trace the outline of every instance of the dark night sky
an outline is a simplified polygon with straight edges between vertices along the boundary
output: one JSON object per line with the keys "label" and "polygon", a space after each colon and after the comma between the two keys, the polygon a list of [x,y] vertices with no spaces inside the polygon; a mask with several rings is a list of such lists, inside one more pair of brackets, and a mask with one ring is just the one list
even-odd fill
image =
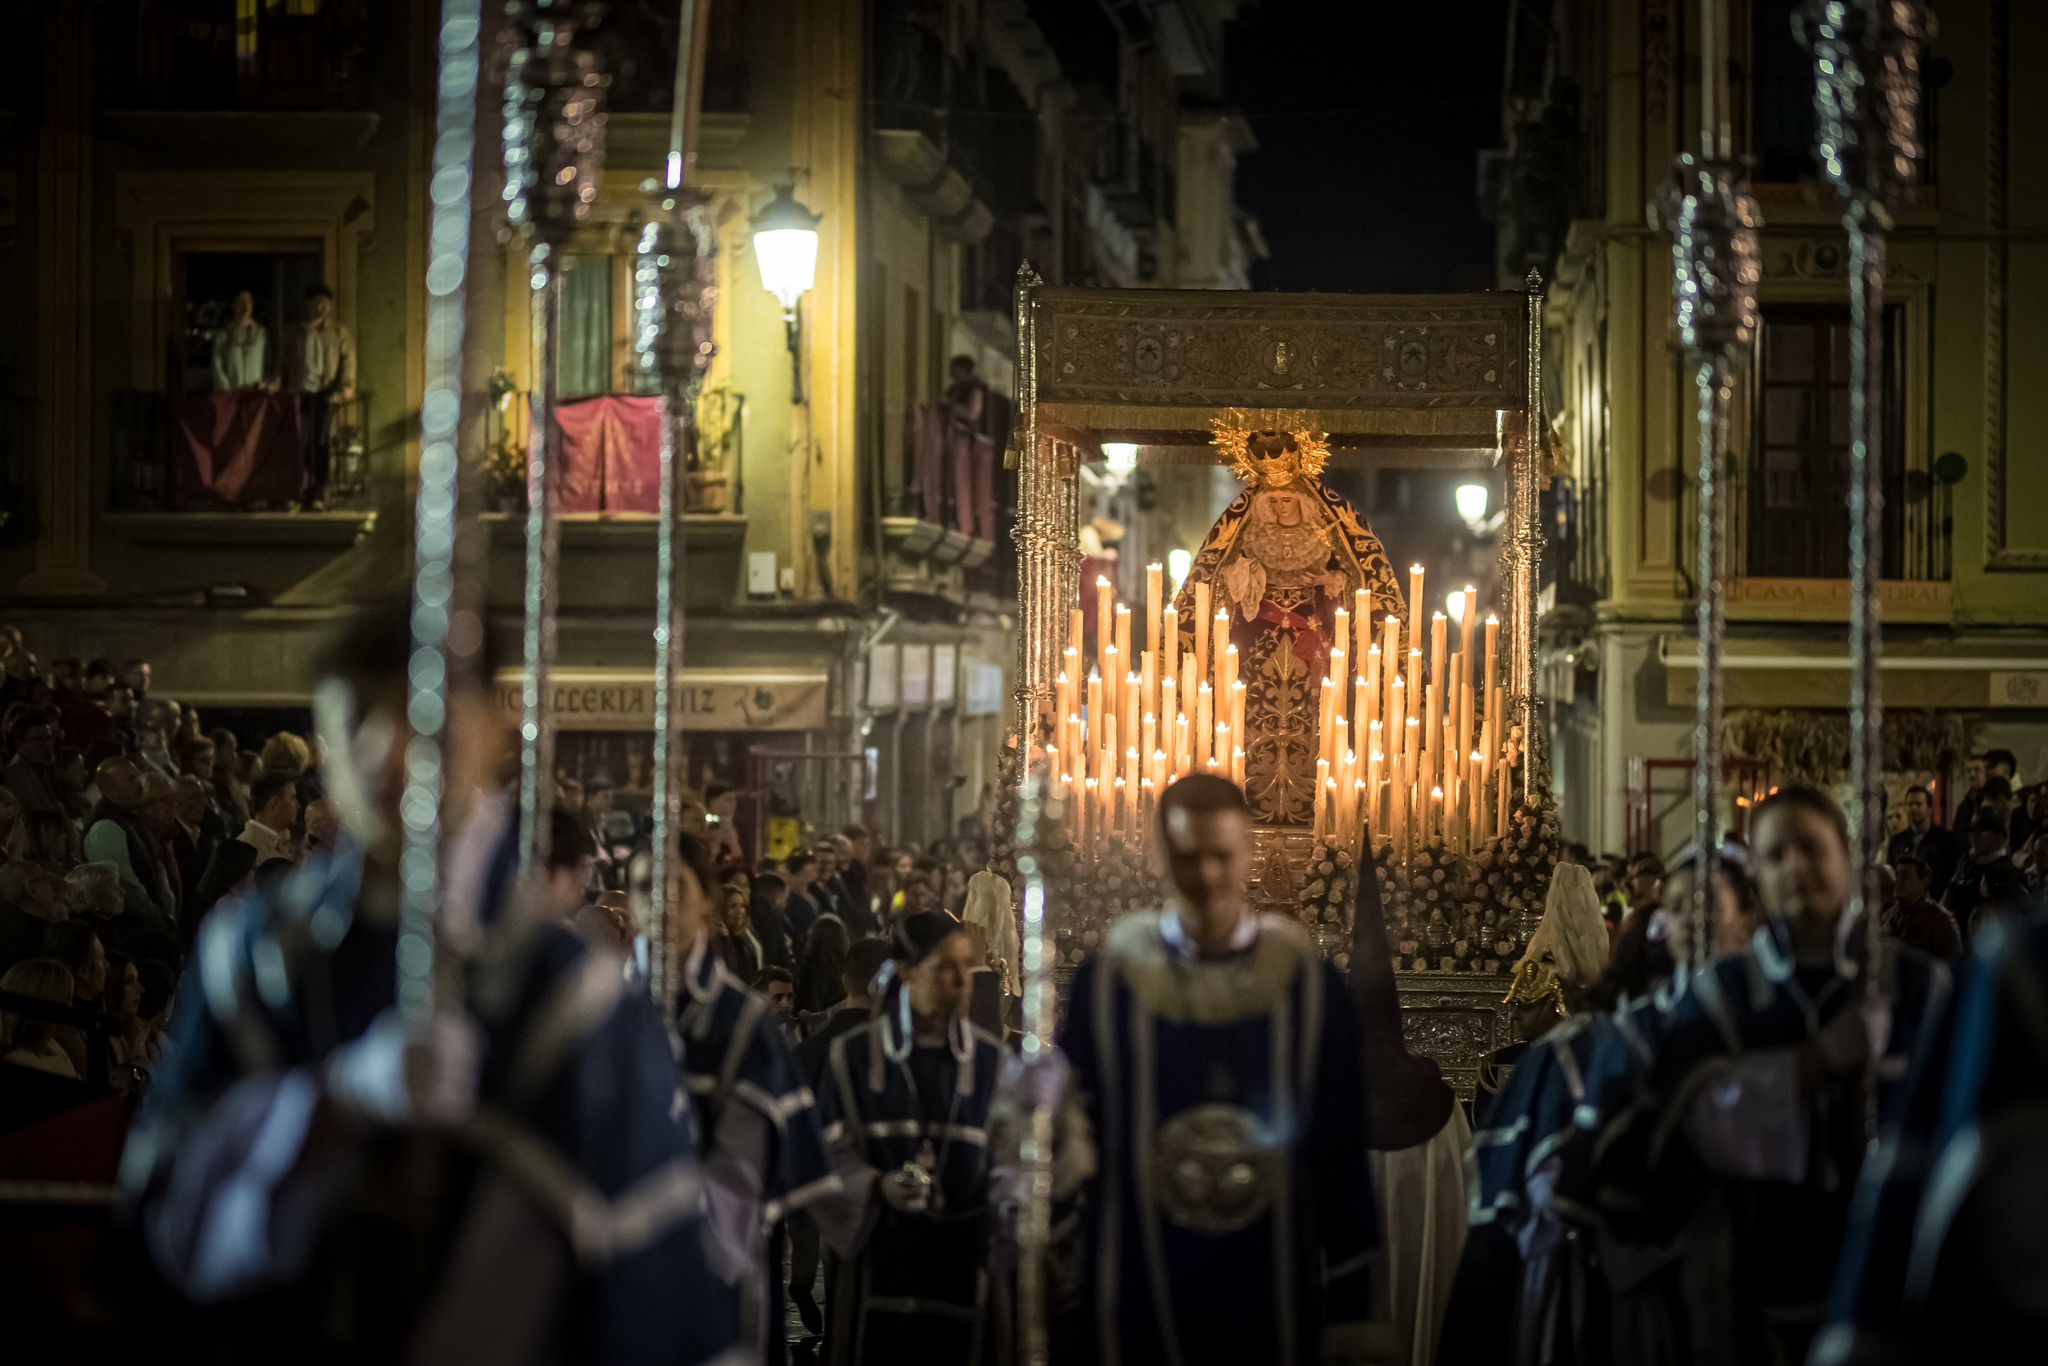
{"label": "dark night sky", "polygon": [[1478,152],[1498,145],[1506,0],[1260,0],[1242,12],[1228,33],[1229,98],[1248,115],[1261,149],[1239,163],[1239,203],[1258,218],[1274,257],[1255,274],[1260,289],[1406,292],[1490,286],[1491,230],[1479,215],[1476,197]]}

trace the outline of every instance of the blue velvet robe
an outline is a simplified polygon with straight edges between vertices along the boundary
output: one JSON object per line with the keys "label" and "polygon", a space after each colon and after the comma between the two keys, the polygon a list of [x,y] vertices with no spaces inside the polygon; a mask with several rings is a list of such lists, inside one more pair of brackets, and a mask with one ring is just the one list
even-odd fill
{"label": "blue velvet robe", "polygon": [[[834,1040],[820,1090],[826,1137],[842,1179],[831,1230],[848,1254],[833,1289],[829,1360],[836,1366],[894,1366],[910,1362],[969,1363],[991,1359],[991,1350],[1007,1343],[1008,1325],[990,1280],[989,1125],[1004,1052],[994,1035],[961,1021],[971,1051],[959,1062],[947,1045],[917,1044],[900,1063],[886,1057],[881,1031],[901,1028],[883,1021],[864,1025]],[[932,1209],[925,1216],[899,1212],[886,1204],[873,1185],[922,1155],[934,1177]]]}
{"label": "blue velvet robe", "polygon": [[[466,968],[466,1002],[481,1034],[478,1114],[452,1137],[515,1176],[511,1183],[560,1235],[570,1263],[564,1303],[540,1317],[551,1324],[549,1355],[561,1361],[691,1363],[726,1360],[736,1338],[731,1293],[712,1271],[692,1124],[667,1031],[650,1000],[624,983],[622,965],[553,923],[496,923]],[[362,1035],[395,1002],[395,925],[357,912],[363,864],[356,848],[344,845],[208,915],[178,995],[164,1057],[123,1160],[123,1180],[140,1197],[139,1214],[156,1249],[193,1241],[194,1220],[221,1216],[169,1198],[180,1149],[223,1103],[247,1094],[251,1079],[318,1090],[322,1065],[338,1047]],[[294,1216],[282,1204],[270,1217],[271,1237],[282,1250]]]}
{"label": "blue velvet robe", "polygon": [[815,1098],[764,997],[748,989],[708,948],[708,937],[700,940],[683,963],[678,1001],[682,1067],[696,1116],[722,1273],[739,1291],[742,1342],[763,1360],[780,1360],[784,1333],[780,1272],[781,1225],[788,1216],[839,1188],[827,1157]]}
{"label": "blue velvet robe", "polygon": [[[1814,1314],[1843,1234],[1847,1200],[1863,1145],[1860,1100],[1839,1088],[1803,1100],[1811,1137],[1801,1180],[1744,1179],[1720,1174],[1722,1154],[1696,1151],[1687,1117],[1727,1067],[1755,1054],[1795,1048],[1813,1037],[1851,997],[1848,984],[1860,970],[1861,935],[1853,935],[1847,971],[1797,969],[1786,950],[1786,927],[1769,922],[1756,933],[1751,954],[1716,960],[1696,979],[1605,1014],[1575,1018],[1540,1042],[1511,1077],[1474,1144],[1473,1219],[1500,1221],[1516,1235],[1525,1263],[1517,1330],[1519,1360],[1606,1354],[1642,1362],[1739,1360],[1763,1352],[1766,1332],[1798,1336],[1801,1316]],[[1945,995],[1946,971],[1911,951],[1900,952],[1888,1052],[1878,1067],[1880,1120],[1897,1115],[1904,1066],[1924,1023]]]}
{"label": "blue velvet robe", "polygon": [[1915,1060],[1898,1122],[1861,1174],[1824,1327],[1810,1358],[1811,1366],[2003,1359],[2040,1339],[2044,1317],[2039,1234],[2015,1233],[1997,1211],[2011,1211],[2022,1228],[2039,1229],[2040,1153],[2047,1151],[2048,1033],[2048,911],[2038,910],[2023,918],[1997,919],[1977,933],[1949,1005],[1932,1023]]}
{"label": "blue velvet robe", "polygon": [[1223,959],[1198,959],[1182,940],[1177,915],[1126,915],[1073,979],[1061,1047],[1069,1059],[1098,1153],[1099,1175],[1085,1194],[1084,1329],[1102,1366],[1268,1363],[1279,1366],[1315,1360],[1323,1327],[1369,1319],[1371,1263],[1379,1241],[1367,1150],[1362,1044],[1352,998],[1296,922],[1271,915],[1248,921],[1239,946]]}

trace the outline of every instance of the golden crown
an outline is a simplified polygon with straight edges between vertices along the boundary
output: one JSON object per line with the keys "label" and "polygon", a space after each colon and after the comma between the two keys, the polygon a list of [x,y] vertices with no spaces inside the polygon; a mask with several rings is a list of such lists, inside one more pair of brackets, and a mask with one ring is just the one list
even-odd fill
{"label": "golden crown", "polygon": [[1285,432],[1293,438],[1300,477],[1313,480],[1319,476],[1328,460],[1329,446],[1327,434],[1314,429],[1304,412],[1297,410],[1248,410],[1232,408],[1218,413],[1211,421],[1212,443],[1243,483],[1256,486],[1261,477],[1257,461],[1249,451],[1251,437],[1260,432]]}

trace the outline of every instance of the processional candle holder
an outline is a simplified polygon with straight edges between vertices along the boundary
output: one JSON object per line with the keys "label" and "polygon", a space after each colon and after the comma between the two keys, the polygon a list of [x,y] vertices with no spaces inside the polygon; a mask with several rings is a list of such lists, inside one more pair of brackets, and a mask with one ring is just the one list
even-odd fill
{"label": "processional candle holder", "polygon": [[[415,571],[410,614],[412,646],[408,669],[408,718],[411,734],[405,750],[398,948],[395,957],[397,1007],[410,1032],[423,1033],[435,1010],[436,914],[440,905],[447,708],[450,681],[474,666],[482,635],[478,576],[467,559],[461,521],[474,486],[474,454],[465,461],[457,441],[461,414],[464,305],[475,167],[482,0],[443,0],[437,37],[439,57],[427,281],[425,374],[421,410],[421,448],[415,518]],[[316,698],[316,709],[330,704],[326,694]]]}
{"label": "processional candle holder", "polygon": [[1883,464],[1879,448],[1882,327],[1887,237],[1895,209],[1918,178],[1924,154],[1921,120],[1922,58],[1933,20],[1921,0],[1806,0],[1799,23],[1815,64],[1816,152],[1824,173],[1842,197],[1849,250],[1850,334],[1849,627],[1850,829],[1860,874],[1849,912],[1864,915],[1871,968],[1881,991],[1889,987],[1889,958],[1880,927],[1879,867],[1884,852],[1880,584],[1883,560]]}
{"label": "processional candle holder", "polygon": [[[1049,902],[1056,888],[1070,881],[1074,855],[1066,831],[1067,803],[1048,776],[1030,773],[1027,768],[1017,830],[1017,869],[1021,884],[1022,1021],[1024,1028],[1019,1064],[1026,1072],[1051,1069],[1055,1007],[1052,979],[1054,961]],[[1054,1100],[1042,1087],[1026,1087],[1032,1099],[1022,1130],[1019,1157],[1023,1177],[1017,1233],[1020,1361],[1026,1366],[1045,1366],[1049,1358],[1049,1295],[1046,1260],[1050,1242]]]}
{"label": "processional candle holder", "polygon": [[529,239],[535,365],[527,487],[520,796],[522,876],[536,876],[547,860],[554,765],[554,728],[548,683],[554,662],[558,599],[560,440],[556,425],[562,249],[594,204],[603,163],[605,81],[595,54],[578,44],[583,30],[601,18],[604,6],[591,0],[510,0],[505,11],[517,43],[508,68],[505,95],[504,163],[507,219]]}
{"label": "processional candle holder", "polygon": [[[636,350],[640,370],[657,378],[664,405],[658,499],[654,703],[653,857],[653,907],[648,926],[652,985],[657,1000],[670,1000],[669,919],[678,891],[678,839],[682,810],[684,757],[681,732],[673,710],[684,659],[685,614],[683,572],[686,556],[686,467],[694,436],[695,406],[701,380],[713,357],[713,229],[703,219],[704,199],[671,183],[639,239],[635,264]],[[671,158],[671,177],[679,181],[681,158]]]}
{"label": "processional candle holder", "polygon": [[1692,800],[1696,860],[1691,890],[1688,968],[1711,957],[1710,934],[1720,875],[1723,718],[1722,647],[1725,635],[1726,520],[1724,487],[1729,413],[1736,367],[1749,352],[1757,329],[1757,294],[1761,271],[1756,211],[1743,168],[1732,157],[1725,6],[1709,2],[1700,7],[1702,67],[1701,154],[1681,153],[1654,210],[1672,236],[1675,330],[1694,372],[1698,445],[1696,521],[1696,628],[1700,661],[1695,688]]}

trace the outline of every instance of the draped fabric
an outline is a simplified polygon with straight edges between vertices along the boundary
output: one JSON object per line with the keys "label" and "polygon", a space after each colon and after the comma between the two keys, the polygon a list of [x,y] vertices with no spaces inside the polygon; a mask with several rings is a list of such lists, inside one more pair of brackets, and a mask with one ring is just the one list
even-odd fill
{"label": "draped fabric", "polygon": [[601,396],[558,405],[556,421],[562,437],[562,477],[560,510],[565,513],[654,513],[658,511],[663,402],[659,397]]}
{"label": "draped fabric", "polygon": [[557,379],[559,399],[572,400],[607,394],[613,387],[611,367],[614,340],[612,258],[606,255],[569,253],[563,259]]}
{"label": "draped fabric", "polygon": [[285,503],[300,497],[305,485],[306,469],[301,396],[289,393],[267,393],[260,390],[235,390],[196,395],[177,400],[171,503],[174,510],[219,510]]}

